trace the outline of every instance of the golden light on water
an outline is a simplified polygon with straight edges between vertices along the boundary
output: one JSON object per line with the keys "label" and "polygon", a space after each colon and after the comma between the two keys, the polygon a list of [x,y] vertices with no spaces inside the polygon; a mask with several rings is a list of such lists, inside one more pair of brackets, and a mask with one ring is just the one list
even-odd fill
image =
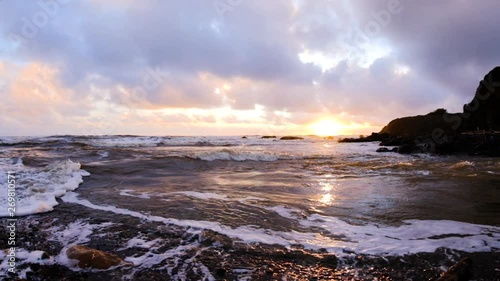
{"label": "golden light on water", "polygon": [[332,205],[334,202],[336,198],[336,196],[332,194],[332,191],[335,191],[335,189],[333,185],[331,183],[327,182],[319,182],[322,191],[327,192],[319,198],[319,202],[322,204],[327,205]]}
{"label": "golden light on water", "polygon": [[336,197],[331,194],[324,194],[320,199],[319,201],[323,204],[328,205],[332,205],[333,201],[334,203],[335,198]]}
{"label": "golden light on water", "polygon": [[333,188],[331,184],[327,182],[321,182],[319,183],[322,188],[323,191],[327,191],[328,192],[332,190]]}

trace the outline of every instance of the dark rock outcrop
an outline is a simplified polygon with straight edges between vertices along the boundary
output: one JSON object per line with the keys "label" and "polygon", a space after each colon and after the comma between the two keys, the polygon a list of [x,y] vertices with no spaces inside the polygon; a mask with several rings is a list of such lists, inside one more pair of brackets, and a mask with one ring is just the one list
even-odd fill
{"label": "dark rock outcrop", "polygon": [[278,137],[274,136],[262,136],[261,139],[275,139]]}
{"label": "dark rock outcrop", "polygon": [[283,136],[285,137],[281,137],[280,140],[302,140],[305,138],[293,136]]}
{"label": "dark rock outcrop", "polygon": [[382,129],[381,134],[386,134],[391,136],[404,137],[414,137],[431,135],[436,128],[441,128],[445,134],[453,134],[457,131],[453,130],[454,124],[446,120],[453,120],[458,117],[458,119],[460,114],[450,114],[444,109],[439,109],[426,115],[422,115],[395,119]]}
{"label": "dark rock outcrop", "polygon": [[500,67],[496,67],[488,73],[480,83],[476,91],[476,93],[472,101],[468,104],[464,105],[464,114],[463,112],[464,121],[460,129],[462,131],[476,131],[480,130],[491,131],[500,131]]}
{"label": "dark rock outcrop", "polygon": [[[500,157],[500,67],[496,67],[489,72],[479,84],[475,95],[472,101],[465,105],[463,113],[448,113],[446,109],[441,108],[428,114],[395,119],[382,129],[380,133],[373,133],[370,137],[355,139],[346,139],[339,142],[363,142],[380,141],[382,146],[397,146],[396,151],[400,153],[414,153],[429,152],[439,154],[464,154]],[[382,152],[386,152],[383,148]]]}
{"label": "dark rock outcrop", "polygon": [[390,138],[390,135],[385,133],[372,133],[371,135],[367,137],[355,138],[347,138],[339,140],[339,142],[343,143],[347,143],[366,142],[375,142],[384,141]]}

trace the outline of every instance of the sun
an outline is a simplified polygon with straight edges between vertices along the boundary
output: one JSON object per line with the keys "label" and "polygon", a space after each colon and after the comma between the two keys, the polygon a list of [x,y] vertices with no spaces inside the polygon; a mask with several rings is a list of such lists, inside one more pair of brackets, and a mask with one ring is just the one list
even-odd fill
{"label": "sun", "polygon": [[334,136],[339,135],[341,134],[344,127],[343,125],[336,121],[329,119],[324,119],[312,124],[309,126],[313,134],[317,135],[318,136]]}

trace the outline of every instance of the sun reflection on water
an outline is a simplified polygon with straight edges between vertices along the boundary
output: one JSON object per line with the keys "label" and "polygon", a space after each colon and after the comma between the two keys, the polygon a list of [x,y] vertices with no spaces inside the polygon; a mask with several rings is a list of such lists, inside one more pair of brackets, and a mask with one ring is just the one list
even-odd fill
{"label": "sun reflection on water", "polygon": [[336,197],[333,193],[335,192],[335,188],[333,184],[327,180],[326,179],[324,180],[319,182],[320,187],[321,185],[321,190],[325,192],[319,199],[319,203],[326,205],[332,205],[335,201]]}
{"label": "sun reflection on water", "polygon": [[328,205],[332,205],[335,200],[335,196],[331,194],[324,194],[320,199],[319,201],[323,204]]}

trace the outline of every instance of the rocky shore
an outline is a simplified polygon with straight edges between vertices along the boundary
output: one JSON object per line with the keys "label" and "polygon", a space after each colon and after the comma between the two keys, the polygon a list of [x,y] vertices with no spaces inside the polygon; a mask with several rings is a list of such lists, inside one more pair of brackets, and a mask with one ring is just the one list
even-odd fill
{"label": "rocky shore", "polygon": [[[181,227],[161,223],[149,222],[125,215],[90,209],[80,205],[61,202],[57,212],[48,213],[19,218],[17,234],[17,248],[29,252],[43,252],[37,260],[25,261],[18,259],[17,273],[6,276],[2,280],[158,280],[174,280],[182,276],[188,280],[205,280],[207,272],[217,280],[414,280],[436,280],[464,258],[471,262],[464,271],[474,280],[498,280],[500,264],[500,253],[466,253],[439,248],[435,253],[424,253],[401,256],[373,256],[348,253],[342,257],[337,257],[324,251],[309,251],[297,246],[288,249],[280,246],[259,244],[248,245],[209,230],[204,230],[197,234],[189,234]],[[71,233],[68,229],[70,225],[83,222],[92,225],[110,224],[103,228],[97,228],[86,234],[85,240],[71,240]],[[150,252],[147,246],[131,245],[130,240],[139,235],[146,245],[152,241],[160,241],[162,252]],[[145,255],[161,255],[165,260],[159,264],[149,266],[133,260]],[[74,260],[73,268],[59,262],[69,255],[68,261]],[[68,239],[68,244],[63,243],[53,237],[62,237]],[[7,233],[3,222],[0,227],[0,233]],[[90,259],[88,255],[89,251],[95,254]],[[175,254],[175,249],[184,249]],[[454,276],[456,270],[447,275]],[[171,258],[166,254],[172,251]],[[0,241],[5,241],[3,236]]]}
{"label": "rocky shore", "polygon": [[496,67],[486,75],[479,85],[471,102],[465,105],[462,113],[448,113],[446,109],[440,108],[429,114],[395,119],[386,126],[378,133],[374,133],[368,137],[347,139],[340,140],[340,142],[381,142],[382,147],[378,152],[396,152],[405,154],[412,153],[432,153],[445,155],[456,154],[463,154],[479,156],[500,157],[500,67]]}

